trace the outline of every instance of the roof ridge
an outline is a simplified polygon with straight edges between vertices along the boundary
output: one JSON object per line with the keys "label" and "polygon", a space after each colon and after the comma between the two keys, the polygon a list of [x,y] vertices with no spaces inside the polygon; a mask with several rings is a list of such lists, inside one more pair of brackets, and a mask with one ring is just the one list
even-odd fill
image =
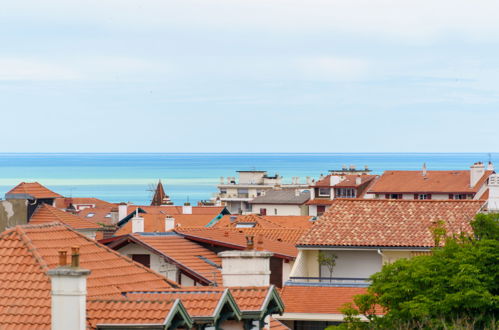
{"label": "roof ridge", "polygon": [[46,262],[37,250],[36,246],[34,245],[32,241],[27,234],[24,229],[24,227],[18,226],[16,226],[15,231],[19,236],[22,242],[26,247],[28,250],[32,255],[39,265],[41,269],[45,272],[49,270],[48,264]]}

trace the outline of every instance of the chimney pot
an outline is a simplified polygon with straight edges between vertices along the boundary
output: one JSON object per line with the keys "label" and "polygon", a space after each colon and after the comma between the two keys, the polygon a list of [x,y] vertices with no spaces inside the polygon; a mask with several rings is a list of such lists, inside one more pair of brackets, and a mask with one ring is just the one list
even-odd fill
{"label": "chimney pot", "polygon": [[62,267],[67,265],[67,251],[63,250],[62,250],[58,252],[59,254],[59,266],[61,266]]}
{"label": "chimney pot", "polygon": [[79,251],[79,247],[75,247],[77,246],[71,248],[72,252],[71,259],[71,267],[76,268],[78,268],[80,264],[79,256],[80,258]]}
{"label": "chimney pot", "polygon": [[254,248],[254,236],[250,235],[246,235],[248,236],[245,236],[247,245],[246,249],[249,250],[253,250]]}

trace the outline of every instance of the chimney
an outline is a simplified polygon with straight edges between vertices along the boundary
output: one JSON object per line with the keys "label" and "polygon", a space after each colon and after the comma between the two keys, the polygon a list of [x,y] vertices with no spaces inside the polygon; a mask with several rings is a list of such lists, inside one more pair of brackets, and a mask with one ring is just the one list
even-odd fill
{"label": "chimney", "polygon": [[223,286],[231,287],[232,286],[270,286],[270,258],[272,257],[273,253],[266,251],[259,251],[252,249],[250,250],[231,250],[218,253],[218,255],[222,260],[222,272]]}
{"label": "chimney", "polygon": [[171,216],[166,216],[165,219],[165,232],[172,230],[175,228],[175,218]]}
{"label": "chimney", "polygon": [[330,186],[333,186],[341,182],[342,181],[341,176],[337,175],[330,175]]}
{"label": "chimney", "polygon": [[485,168],[483,163],[482,162],[478,162],[474,164],[473,164],[470,169],[470,187],[474,187],[480,179],[484,175],[485,171]]}
{"label": "chimney", "polygon": [[362,182],[362,178],[359,176],[357,176],[355,180],[355,184],[358,185],[360,185]]}
{"label": "chimney", "polygon": [[295,196],[298,197],[300,196],[300,191],[301,190],[297,189],[295,191]]}
{"label": "chimney", "polygon": [[308,176],[306,178],[306,183],[307,185],[311,185],[312,183],[311,178],[312,177]]}
{"label": "chimney", "polygon": [[487,204],[488,211],[495,212],[499,212],[499,175],[497,174],[492,174],[489,178],[488,186],[489,190],[489,195],[488,199]]}
{"label": "chimney", "polygon": [[132,223],[132,233],[140,232],[144,232],[144,218],[138,216],[138,208],[135,213],[135,216],[131,219]]}
{"label": "chimney", "polygon": [[422,170],[422,175],[425,176],[427,175],[427,170],[426,163],[423,163]]}
{"label": "chimney", "polygon": [[192,214],[192,207],[190,203],[188,202],[186,202],[182,208],[182,213],[185,214]]}
{"label": "chimney", "polygon": [[118,209],[118,221],[120,221],[128,215],[128,204],[123,202],[119,204]]}
{"label": "chimney", "polygon": [[82,330],[86,330],[86,281],[91,272],[90,270],[79,268],[79,247],[72,247],[71,265],[67,265],[66,259],[67,255],[67,251],[59,251],[59,267],[48,270],[47,274],[51,279],[51,314],[52,330],[64,330],[69,329]]}
{"label": "chimney", "polygon": [[350,165],[349,170],[351,171],[355,171],[356,168],[355,165]]}
{"label": "chimney", "polygon": [[494,167],[492,162],[490,161],[489,161],[487,166],[487,170],[490,171],[494,171]]}
{"label": "chimney", "polygon": [[342,170],[345,171],[349,170],[348,169],[346,164],[343,164],[342,166]]}

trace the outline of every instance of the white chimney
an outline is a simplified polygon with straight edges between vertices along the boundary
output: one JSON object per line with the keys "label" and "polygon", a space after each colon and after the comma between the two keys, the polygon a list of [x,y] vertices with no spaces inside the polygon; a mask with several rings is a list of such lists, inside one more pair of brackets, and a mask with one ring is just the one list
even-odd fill
{"label": "white chimney", "polygon": [[362,182],[362,178],[359,176],[357,176],[355,182],[356,185],[360,185]]}
{"label": "white chimney", "polygon": [[144,218],[138,216],[138,209],[135,213],[135,216],[131,219],[132,223],[132,233],[140,232],[144,232]]}
{"label": "white chimney", "polygon": [[422,175],[425,176],[427,175],[427,170],[426,163],[423,163],[422,171]]}
{"label": "white chimney", "polygon": [[494,166],[492,162],[490,161],[489,161],[487,166],[487,170],[490,171],[494,171]]}
{"label": "white chimney", "polygon": [[128,215],[128,204],[126,203],[120,203],[118,206],[118,221],[120,221]]}
{"label": "white chimney", "polygon": [[66,265],[66,251],[59,251],[59,267],[48,270],[47,274],[51,279],[51,316],[52,330],[64,330],[68,329],[81,330],[86,330],[86,294],[86,281],[91,272],[90,270],[79,268],[79,249],[73,246],[71,265]]}
{"label": "white chimney", "polygon": [[185,214],[192,214],[192,207],[190,203],[188,202],[186,202],[182,208],[182,213]]}
{"label": "white chimney", "polygon": [[473,164],[470,169],[470,187],[474,187],[480,179],[481,179],[485,172],[485,168],[483,163],[482,162],[478,162],[474,164]]}
{"label": "white chimney", "polygon": [[173,230],[175,227],[175,218],[171,216],[166,216],[165,219],[165,232],[168,231]]}
{"label": "white chimney", "polygon": [[273,255],[273,252],[253,250],[253,237],[247,237],[248,249],[243,251],[231,250],[218,253],[222,260],[222,272],[223,286],[231,287],[232,286],[270,286],[270,259]]}

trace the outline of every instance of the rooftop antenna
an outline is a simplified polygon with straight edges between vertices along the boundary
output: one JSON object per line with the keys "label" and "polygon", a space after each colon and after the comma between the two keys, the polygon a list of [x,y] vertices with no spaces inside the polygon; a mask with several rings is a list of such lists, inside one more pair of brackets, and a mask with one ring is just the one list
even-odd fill
{"label": "rooftop antenna", "polygon": [[488,162],[491,163],[492,157],[491,158],[491,153],[488,153]]}

